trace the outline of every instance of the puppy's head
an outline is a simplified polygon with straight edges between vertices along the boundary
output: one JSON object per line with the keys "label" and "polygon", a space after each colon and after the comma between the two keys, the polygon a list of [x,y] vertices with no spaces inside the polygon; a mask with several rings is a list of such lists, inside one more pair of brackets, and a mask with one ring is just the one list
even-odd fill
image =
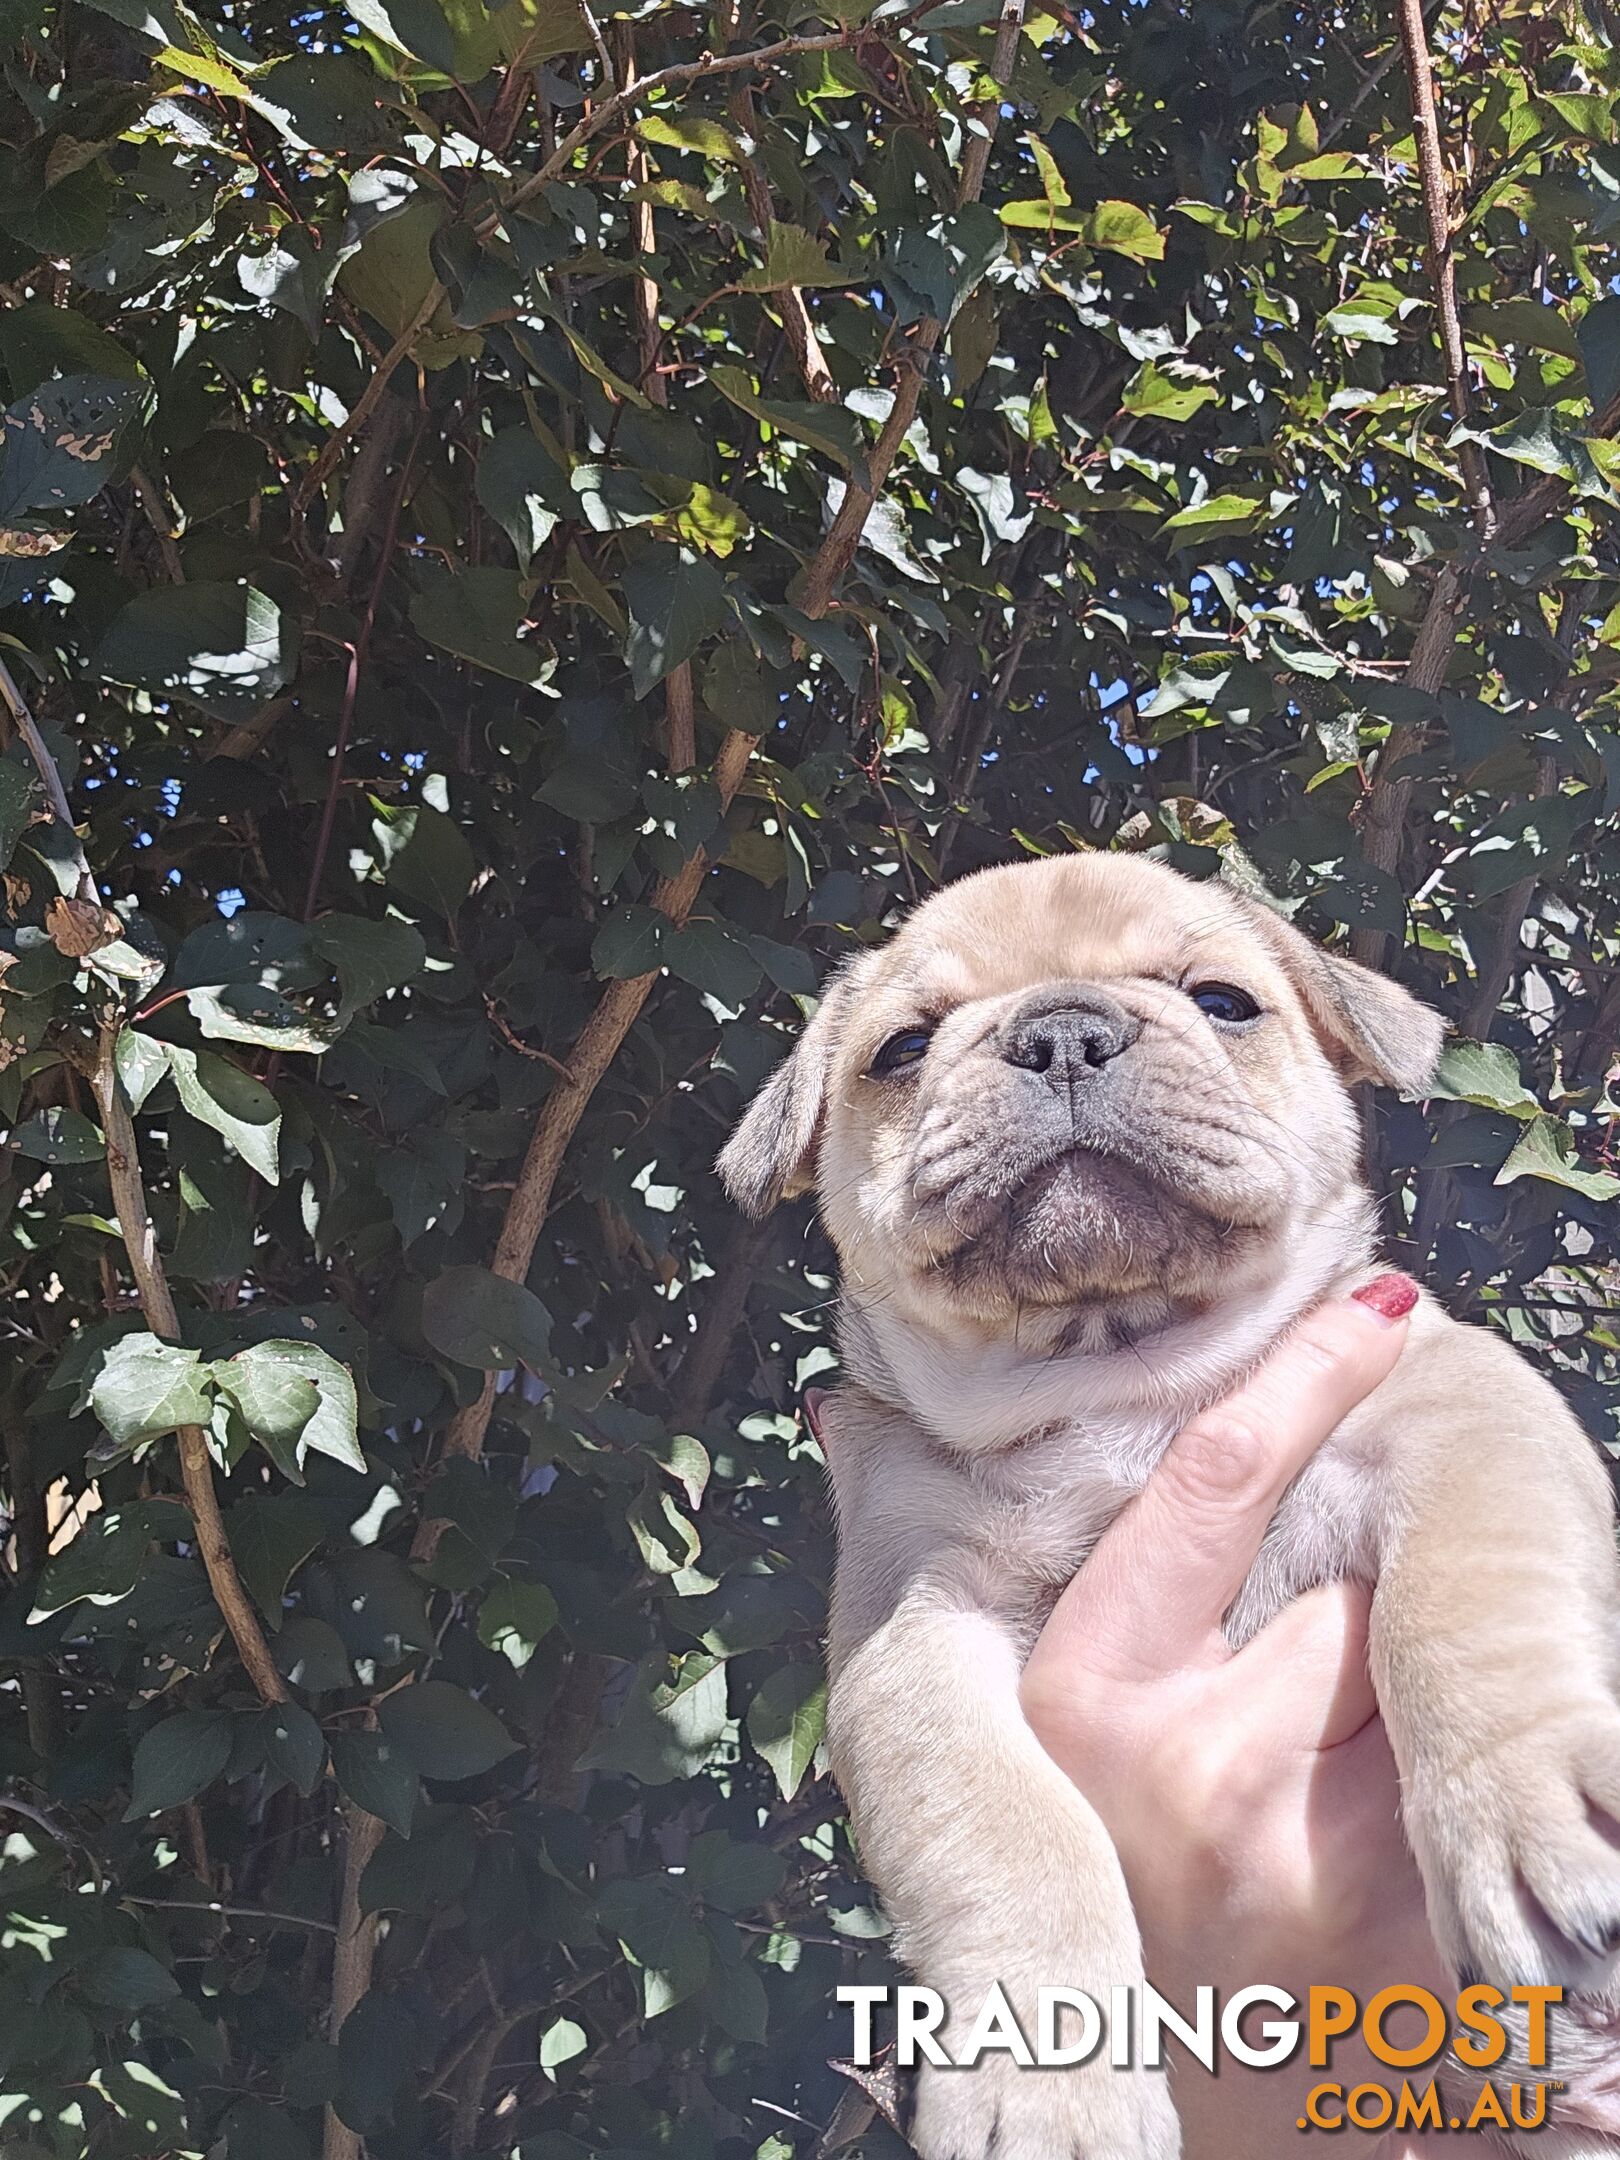
{"label": "puppy's head", "polygon": [[1070,855],[981,873],[942,890],[882,950],[861,955],[834,979],[796,1050],[757,1097],[719,1160],[737,1201],[755,1214],[813,1186],[852,1291],[897,1298],[901,1310],[999,1330],[1036,1307],[1070,1307],[1150,1293],[1197,1302],[1358,1187],[1358,1126],[1348,1088],[1367,1078],[1419,1093],[1434,1071],[1443,1023],[1396,984],[1316,948],[1264,907],[1136,857]]}

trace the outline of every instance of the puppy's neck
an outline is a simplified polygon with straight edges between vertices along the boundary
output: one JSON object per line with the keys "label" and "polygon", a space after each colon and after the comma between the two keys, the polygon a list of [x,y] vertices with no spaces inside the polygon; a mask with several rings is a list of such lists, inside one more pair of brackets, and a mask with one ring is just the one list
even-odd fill
{"label": "puppy's neck", "polygon": [[1374,1207],[1369,1195],[1356,1189],[1295,1228],[1276,1250],[1246,1270],[1214,1299],[1180,1307],[1168,1296],[1137,1296],[1045,1311],[1003,1334],[975,1339],[897,1310],[894,1298],[846,1288],[840,1310],[840,1348],[844,1368],[859,1386],[909,1415],[939,1443],[967,1454],[1006,1448],[1054,1426],[1092,1423],[1123,1416],[1148,1416],[1173,1428],[1233,1386],[1307,1309],[1365,1273],[1375,1253]]}

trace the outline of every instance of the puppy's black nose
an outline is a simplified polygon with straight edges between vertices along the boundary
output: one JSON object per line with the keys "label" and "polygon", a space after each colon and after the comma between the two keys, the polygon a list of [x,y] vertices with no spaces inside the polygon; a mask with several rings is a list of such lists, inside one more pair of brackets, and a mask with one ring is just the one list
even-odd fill
{"label": "puppy's black nose", "polygon": [[1001,1053],[1006,1063],[1051,1077],[1054,1084],[1071,1086],[1124,1052],[1140,1035],[1140,1022],[1112,999],[1096,995],[1020,1016],[1006,1033]]}

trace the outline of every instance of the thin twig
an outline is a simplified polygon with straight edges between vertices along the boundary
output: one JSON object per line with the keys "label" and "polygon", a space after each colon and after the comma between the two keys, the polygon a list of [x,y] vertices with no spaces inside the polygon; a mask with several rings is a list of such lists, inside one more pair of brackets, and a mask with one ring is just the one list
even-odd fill
{"label": "thin twig", "polygon": [[58,767],[8,666],[0,659],[0,696],[4,701],[42,781],[53,818],[61,826],[75,855],[78,875],[78,897],[99,905],[99,896],[95,881],[77,834],[74,819]]}
{"label": "thin twig", "polygon": [[130,479],[157,543],[165,574],[170,582],[177,585],[185,583],[185,575],[173,528],[168,518],[161,494],[141,466],[135,465],[130,468]]}
{"label": "thin twig", "polygon": [[211,1900],[206,1901],[159,1898],[122,1894],[119,1903],[138,1908],[164,1910],[265,1921],[336,1935],[334,1924],[312,1916]]}
{"label": "thin twig", "polygon": [[385,526],[377,566],[361,625],[350,650],[343,700],[332,755],[332,768],[305,894],[303,920],[307,922],[314,918],[344,781],[346,758],[361,680],[384,586],[392,566],[399,522],[424,424],[419,421],[416,433],[405,456]]}

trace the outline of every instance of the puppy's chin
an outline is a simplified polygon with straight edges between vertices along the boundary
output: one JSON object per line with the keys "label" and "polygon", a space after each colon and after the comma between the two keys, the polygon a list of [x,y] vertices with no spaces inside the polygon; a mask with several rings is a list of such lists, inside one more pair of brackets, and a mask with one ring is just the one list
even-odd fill
{"label": "puppy's chin", "polygon": [[1073,1148],[1032,1174],[983,1217],[973,1234],[932,1264],[934,1277],[958,1303],[982,1313],[1156,1296],[1173,1303],[1207,1298],[1223,1273],[1245,1263],[1272,1234],[1270,1226],[1222,1219],[1115,1155]]}

